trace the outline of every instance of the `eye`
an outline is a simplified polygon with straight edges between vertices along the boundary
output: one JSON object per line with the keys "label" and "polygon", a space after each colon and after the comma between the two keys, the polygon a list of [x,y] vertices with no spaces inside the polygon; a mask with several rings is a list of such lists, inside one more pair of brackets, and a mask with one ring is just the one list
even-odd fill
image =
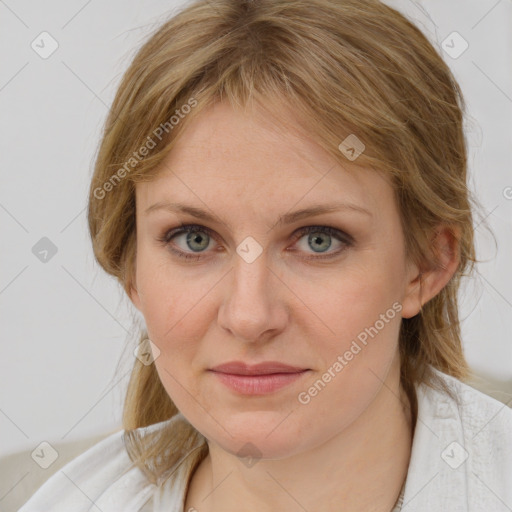
{"label": "eye", "polygon": [[[352,237],[346,233],[335,228],[327,226],[307,226],[302,228],[295,234],[295,238],[300,243],[296,243],[305,251],[302,252],[308,252],[307,249],[312,249],[316,256],[306,256],[306,259],[324,259],[336,257],[347,248],[353,245],[354,241]],[[333,239],[338,243],[338,249],[333,251],[328,252],[331,248],[333,244]],[[305,243],[300,244],[303,238]]]}
{"label": "eye", "polygon": [[[179,227],[165,232],[163,236],[157,239],[165,246],[168,246],[171,251],[179,257],[196,260],[200,258],[202,253],[209,247],[213,237],[211,230],[205,227],[197,225],[182,225]],[[178,239],[183,235],[185,235],[181,245],[170,240]],[[178,245],[179,249],[173,248],[173,244]],[[191,249],[193,253],[186,252]]]}
{"label": "eye", "polygon": [[[304,258],[316,260],[336,257],[347,248],[353,245],[354,239],[348,234],[338,229],[327,226],[308,226],[301,228],[292,235],[293,240],[297,242],[293,245],[299,245],[301,252],[311,252],[307,250],[312,248],[312,254]],[[181,225],[181,226],[167,231],[157,240],[179,257],[187,259],[198,260],[207,249],[211,247],[214,234],[210,229],[199,225]],[[333,245],[333,238],[338,244],[337,250],[329,251]],[[289,251],[296,252],[296,248]]]}

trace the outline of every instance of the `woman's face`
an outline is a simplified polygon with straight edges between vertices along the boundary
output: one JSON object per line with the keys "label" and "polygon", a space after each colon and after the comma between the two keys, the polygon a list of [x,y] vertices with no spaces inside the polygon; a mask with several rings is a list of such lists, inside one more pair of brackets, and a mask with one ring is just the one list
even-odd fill
{"label": "woman's face", "polygon": [[[154,361],[164,387],[183,415],[208,439],[234,454],[248,446],[263,457],[280,458],[317,446],[351,426],[372,404],[387,382],[397,383],[399,367],[397,348],[401,317],[416,314],[409,293],[417,270],[406,260],[399,213],[390,184],[371,169],[345,169],[316,144],[291,133],[279,133],[260,113],[244,114],[221,103],[190,122],[162,167],[162,173],[153,181],[136,185],[137,237],[137,258],[133,302],[145,317],[149,336],[161,353]],[[239,361],[249,366],[272,361],[293,367],[295,372],[271,365],[255,370],[268,376],[242,375],[244,369],[230,368],[212,372],[216,366]],[[299,211],[318,208],[332,211],[299,215]],[[179,231],[181,225],[195,227],[195,232]]]}

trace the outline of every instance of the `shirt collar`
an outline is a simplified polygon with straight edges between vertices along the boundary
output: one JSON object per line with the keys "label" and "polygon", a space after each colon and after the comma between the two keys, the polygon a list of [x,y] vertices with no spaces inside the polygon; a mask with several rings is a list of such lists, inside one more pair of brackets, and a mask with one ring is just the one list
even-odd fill
{"label": "shirt collar", "polygon": [[[447,510],[461,512],[468,512],[467,498],[468,494],[466,468],[465,461],[468,456],[465,446],[463,426],[457,400],[444,391],[421,384],[416,387],[418,402],[418,415],[414,435],[408,472],[406,481],[402,512],[428,512],[435,510]],[[440,372],[435,371],[439,381],[449,384]]]}

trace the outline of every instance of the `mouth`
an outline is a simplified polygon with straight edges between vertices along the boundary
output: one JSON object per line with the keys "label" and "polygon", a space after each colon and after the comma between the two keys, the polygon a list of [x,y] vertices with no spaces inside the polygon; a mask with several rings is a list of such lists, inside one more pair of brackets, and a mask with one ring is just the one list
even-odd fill
{"label": "mouth", "polygon": [[306,374],[311,369],[288,365],[278,362],[266,362],[253,365],[248,365],[245,363],[236,361],[219,365],[209,370],[221,383],[237,393],[245,395],[262,395],[274,392],[298,380]]}

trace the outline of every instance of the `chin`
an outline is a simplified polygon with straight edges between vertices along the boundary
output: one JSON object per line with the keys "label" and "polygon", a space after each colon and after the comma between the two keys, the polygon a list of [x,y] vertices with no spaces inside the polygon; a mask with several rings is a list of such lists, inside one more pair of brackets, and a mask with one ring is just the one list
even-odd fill
{"label": "chin", "polygon": [[271,440],[264,435],[250,435],[233,439],[228,439],[224,438],[217,443],[223,450],[247,461],[248,466],[253,462],[261,459],[274,460],[284,459],[293,455],[301,451],[295,438],[290,436],[277,436]]}
{"label": "chin", "polygon": [[209,428],[205,435],[208,440],[218,445],[225,451],[242,458],[246,458],[250,461],[261,459],[282,459],[290,456],[304,449],[299,442],[304,441],[304,436],[299,434],[301,430],[296,418],[292,421],[285,419],[289,413],[280,411],[259,411],[249,412],[239,412],[230,416],[228,421],[223,421],[222,425],[225,429],[215,424]]}

